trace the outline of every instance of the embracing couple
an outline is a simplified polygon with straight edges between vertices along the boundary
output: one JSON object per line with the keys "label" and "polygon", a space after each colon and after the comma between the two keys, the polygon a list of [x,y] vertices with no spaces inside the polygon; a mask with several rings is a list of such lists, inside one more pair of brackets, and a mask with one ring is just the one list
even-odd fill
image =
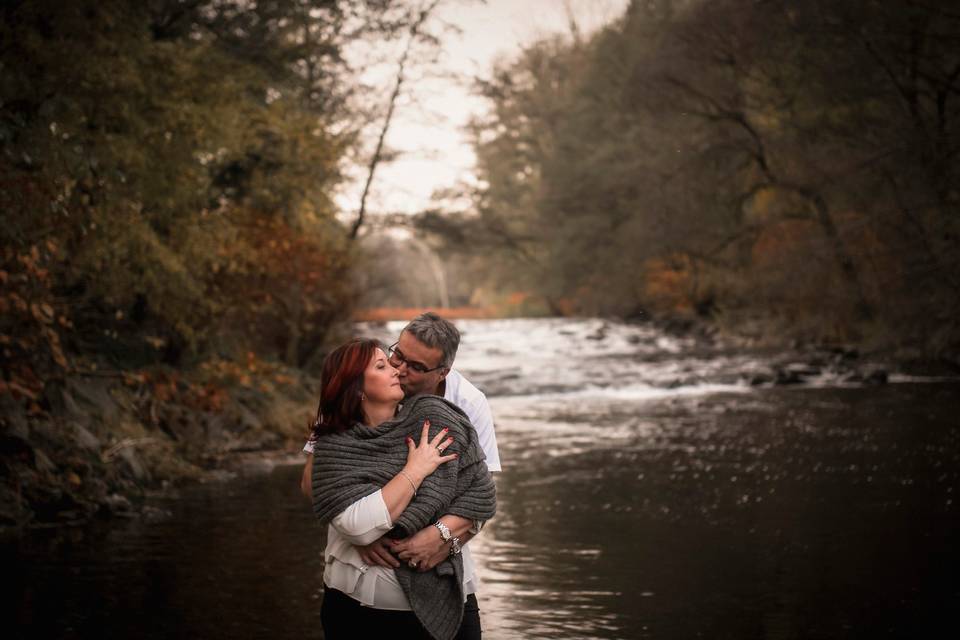
{"label": "embracing couple", "polygon": [[300,489],[312,499],[314,511],[327,529],[321,620],[326,640],[375,637],[476,640],[481,637],[475,570],[467,543],[496,512],[495,488],[490,472],[501,470],[491,410],[485,396],[452,367],[461,337],[455,325],[433,313],[424,313],[409,323],[392,346],[384,348],[375,340],[353,339],[330,353],[323,364],[319,408],[312,434],[304,449],[308,454]]}

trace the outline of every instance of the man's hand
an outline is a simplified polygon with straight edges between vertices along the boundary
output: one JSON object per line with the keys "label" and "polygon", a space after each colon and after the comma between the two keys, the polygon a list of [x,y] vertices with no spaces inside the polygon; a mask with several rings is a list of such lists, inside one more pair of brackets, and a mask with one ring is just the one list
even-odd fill
{"label": "man's hand", "polygon": [[[433,525],[428,525],[409,538],[394,540],[388,542],[394,554],[398,555],[402,561],[408,564],[412,561],[416,562],[416,568],[421,571],[426,571],[432,569],[442,562],[449,554],[451,546],[449,542],[444,542],[438,528]],[[441,517],[441,521],[450,529],[453,537],[458,537],[462,547],[474,536],[470,531],[473,521],[457,516],[448,514]]]}
{"label": "man's hand", "polygon": [[420,572],[425,572],[431,570],[449,557],[450,543],[444,543],[439,551],[434,555],[425,561],[419,563],[416,569]]}
{"label": "man's hand", "polygon": [[391,541],[384,537],[382,537],[368,545],[362,546],[355,546],[362,560],[367,564],[372,566],[376,565],[394,569],[400,565],[399,561],[391,554],[389,546]]}
{"label": "man's hand", "polygon": [[414,561],[416,567],[421,569],[434,560],[434,563],[426,568],[434,568],[449,552],[449,544],[443,541],[439,530],[435,526],[431,525],[422,529],[409,538],[389,541],[392,550],[401,560],[409,564]]}

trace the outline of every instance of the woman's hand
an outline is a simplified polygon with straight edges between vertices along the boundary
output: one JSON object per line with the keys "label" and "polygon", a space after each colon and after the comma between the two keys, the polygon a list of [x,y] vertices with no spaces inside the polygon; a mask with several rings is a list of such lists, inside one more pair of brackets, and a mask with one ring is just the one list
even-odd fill
{"label": "woman's hand", "polygon": [[432,473],[442,464],[458,458],[457,454],[444,455],[443,451],[453,442],[453,437],[447,437],[448,429],[443,429],[430,440],[429,435],[430,421],[425,419],[419,445],[415,445],[412,438],[407,437],[408,453],[407,463],[400,472],[383,487],[382,495],[392,522],[396,520],[415,497],[418,489],[426,477]]}
{"label": "woman's hand", "polygon": [[447,437],[448,429],[444,428],[431,439],[429,437],[430,421],[425,419],[419,444],[416,446],[412,438],[407,437],[408,453],[408,459],[403,471],[413,477],[417,487],[428,476],[432,473],[442,464],[458,458],[458,454],[443,455],[443,451],[453,443],[453,437]]}

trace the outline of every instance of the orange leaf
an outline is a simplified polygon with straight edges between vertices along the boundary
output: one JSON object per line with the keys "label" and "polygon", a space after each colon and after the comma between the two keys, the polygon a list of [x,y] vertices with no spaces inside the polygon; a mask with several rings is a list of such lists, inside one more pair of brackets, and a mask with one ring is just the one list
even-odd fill
{"label": "orange leaf", "polygon": [[65,356],[59,344],[51,344],[50,347],[52,356],[54,360],[61,368],[66,369],[68,368],[68,364]]}

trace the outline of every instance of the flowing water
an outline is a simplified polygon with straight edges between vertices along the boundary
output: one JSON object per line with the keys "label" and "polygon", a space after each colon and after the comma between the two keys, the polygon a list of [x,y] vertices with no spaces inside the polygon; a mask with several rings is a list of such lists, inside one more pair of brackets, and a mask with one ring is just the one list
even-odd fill
{"label": "flowing water", "polygon": [[[754,387],[745,382],[767,365],[758,355],[708,350],[649,328],[590,320],[462,321],[464,338],[457,366],[490,396],[504,470],[498,477],[499,514],[471,544],[481,577],[480,599],[485,638],[960,638],[960,561],[957,493],[960,482],[960,381],[892,377],[886,386],[859,386],[826,369],[800,386]],[[154,505],[169,516],[30,536],[3,552],[4,580],[15,588],[5,600],[17,637],[258,638],[322,638],[319,621],[322,533],[297,489],[300,467],[292,464],[225,483],[194,487]],[[401,323],[360,328],[386,339],[400,331]]]}

